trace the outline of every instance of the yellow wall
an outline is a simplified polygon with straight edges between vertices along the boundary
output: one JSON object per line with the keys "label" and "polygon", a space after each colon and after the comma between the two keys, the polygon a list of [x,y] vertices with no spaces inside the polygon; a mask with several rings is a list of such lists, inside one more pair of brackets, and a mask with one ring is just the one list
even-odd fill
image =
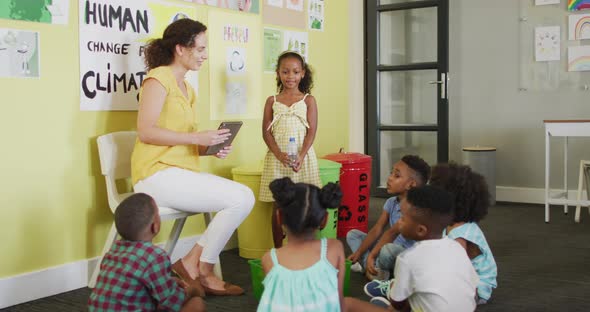
{"label": "yellow wall", "polygon": [[[104,180],[100,173],[96,142],[96,136],[114,131],[135,129],[136,112],[83,112],[79,110],[78,0],[72,0],[70,6],[70,22],[67,26],[0,20],[0,27],[40,31],[41,79],[16,79],[0,78],[2,111],[0,115],[1,156],[0,161],[0,212],[0,236],[3,240],[0,261],[0,278],[37,270],[97,256],[101,250],[112,220],[106,199]],[[319,108],[319,130],[314,146],[319,156],[338,151],[340,147],[348,148],[348,134],[349,76],[348,1],[327,0],[325,32],[309,31],[309,61],[315,70],[315,94]],[[235,151],[226,161],[208,160],[202,162],[204,169],[229,178],[230,169],[237,165],[262,159],[266,149],[260,135],[261,119],[247,120],[235,143]],[[201,129],[217,127],[219,121],[209,121],[208,68],[206,64],[200,74],[199,112]],[[264,74],[261,87],[263,96],[274,94],[275,76]],[[199,216],[186,223],[184,235],[198,234],[203,223]],[[203,10],[218,10],[210,7],[199,7]]]}

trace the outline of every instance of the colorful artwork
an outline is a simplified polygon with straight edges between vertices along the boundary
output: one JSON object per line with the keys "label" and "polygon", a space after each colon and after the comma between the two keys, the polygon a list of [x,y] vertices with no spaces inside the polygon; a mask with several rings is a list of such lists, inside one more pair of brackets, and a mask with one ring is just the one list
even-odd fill
{"label": "colorful artwork", "polygon": [[590,9],[590,0],[568,0],[568,10],[570,11],[574,11]]}
{"label": "colorful artwork", "polygon": [[286,8],[292,10],[299,11],[303,11],[303,0],[286,0]]}
{"label": "colorful artwork", "polygon": [[590,46],[579,46],[575,47],[568,47],[568,71],[590,71]]}
{"label": "colorful artwork", "polygon": [[35,32],[11,29],[0,28],[0,77],[11,77],[24,78],[28,77],[39,78],[40,74],[40,62],[39,39],[39,33]]}
{"label": "colorful artwork", "polygon": [[309,0],[308,5],[309,29],[323,31],[324,29],[324,22],[325,0]]}
{"label": "colorful artwork", "polygon": [[308,32],[285,31],[284,33],[283,50],[294,51],[302,55],[307,62],[309,62],[308,56],[309,46]]}
{"label": "colorful artwork", "polygon": [[36,22],[54,24],[68,24],[70,0],[0,0],[0,18]]}
{"label": "colorful artwork", "polygon": [[590,14],[577,14],[568,16],[568,27],[569,25],[568,34],[568,39],[573,40],[590,39]]}
{"label": "colorful artwork", "polygon": [[268,28],[264,28],[264,72],[269,73],[274,73],[276,69],[276,63],[279,55],[282,51],[283,39],[283,35],[282,31],[275,29]]}
{"label": "colorful artwork", "polygon": [[560,26],[553,26],[551,27],[539,27],[535,28],[535,60],[539,62],[540,61],[552,61],[560,59]]}
{"label": "colorful artwork", "polygon": [[185,1],[194,3],[199,4],[206,5],[235,10],[243,12],[254,13],[259,13],[259,0],[185,0]]}

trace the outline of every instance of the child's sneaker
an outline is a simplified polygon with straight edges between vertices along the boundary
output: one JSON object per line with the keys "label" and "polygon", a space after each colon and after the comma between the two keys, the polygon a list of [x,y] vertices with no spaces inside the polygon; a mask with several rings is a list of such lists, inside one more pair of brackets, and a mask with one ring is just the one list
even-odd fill
{"label": "child's sneaker", "polygon": [[372,298],[378,297],[382,297],[387,298],[391,283],[393,282],[393,278],[392,280],[383,280],[385,281],[378,280],[374,280],[368,283],[364,286],[364,290],[367,295]]}
{"label": "child's sneaker", "polygon": [[352,264],[350,268],[352,272],[362,273],[364,270],[362,266],[359,262],[356,262]]}
{"label": "child's sneaker", "polygon": [[389,309],[391,306],[391,304],[388,299],[387,299],[383,297],[375,297],[370,300],[371,305],[372,304],[386,309]]}

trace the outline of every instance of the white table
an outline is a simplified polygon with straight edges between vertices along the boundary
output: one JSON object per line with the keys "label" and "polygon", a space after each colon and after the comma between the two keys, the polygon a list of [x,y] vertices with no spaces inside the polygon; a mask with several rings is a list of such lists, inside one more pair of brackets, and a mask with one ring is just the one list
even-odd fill
{"label": "white table", "polygon": [[[568,168],[568,137],[590,137],[590,120],[544,120],[545,130],[545,222],[548,223],[550,219],[549,214],[549,205],[552,204],[564,205],[564,213],[567,214],[568,210],[568,205],[574,206],[579,205],[586,206],[590,206],[590,200],[579,200],[568,199],[567,166]],[[564,161],[563,165],[564,179],[564,184],[563,191],[556,194],[550,194],[550,188],[549,184],[550,174],[550,137],[564,137]]]}

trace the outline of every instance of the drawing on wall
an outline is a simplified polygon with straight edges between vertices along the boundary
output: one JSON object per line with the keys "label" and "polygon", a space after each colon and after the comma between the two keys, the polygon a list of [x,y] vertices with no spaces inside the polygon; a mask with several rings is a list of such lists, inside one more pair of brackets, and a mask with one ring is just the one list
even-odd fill
{"label": "drawing on wall", "polygon": [[568,16],[568,39],[573,40],[590,39],[590,14],[575,14]]}
{"label": "drawing on wall", "polygon": [[574,46],[568,48],[568,71],[590,71],[590,46]]}
{"label": "drawing on wall", "polygon": [[590,0],[568,0],[568,10],[571,11],[585,10],[590,9]]}
{"label": "drawing on wall", "polygon": [[194,3],[199,4],[213,6],[221,8],[236,10],[238,11],[252,13],[259,13],[259,0],[185,0],[185,1]]}
{"label": "drawing on wall", "polygon": [[35,32],[11,29],[0,28],[0,77],[24,78],[29,77],[40,78],[40,62],[39,39],[39,33]]}
{"label": "drawing on wall", "polygon": [[279,55],[282,51],[283,39],[283,35],[281,31],[276,29],[268,28],[264,28],[264,33],[263,37],[264,43],[264,73],[274,73],[276,70],[276,63]]}
{"label": "drawing on wall", "polygon": [[292,10],[299,11],[303,11],[303,0],[286,0],[286,8]]}
{"label": "drawing on wall", "polygon": [[230,41],[236,43],[248,43],[249,32],[249,28],[244,26],[236,25],[225,25],[224,28],[223,33],[223,37],[224,41]]}
{"label": "drawing on wall", "polygon": [[0,0],[0,18],[36,22],[54,24],[68,24],[69,12],[70,0],[43,0],[29,1],[21,0]]}
{"label": "drawing on wall", "polygon": [[535,27],[535,61],[539,62],[542,61],[551,61],[560,60],[560,26],[553,26],[549,27]]}
{"label": "drawing on wall", "polygon": [[236,47],[228,47],[226,61],[227,65],[226,72],[228,76],[235,76],[244,75],[246,70],[246,52],[244,48]]}
{"label": "drawing on wall", "polygon": [[235,115],[236,114],[247,114],[247,102],[248,104],[247,95],[247,87],[245,82],[232,81],[226,83],[226,101],[225,114]]}
{"label": "drawing on wall", "polygon": [[308,36],[308,32],[284,31],[283,36],[283,50],[294,51],[302,55],[307,62],[309,62],[308,55],[309,45]]}
{"label": "drawing on wall", "polygon": [[278,7],[282,8],[283,6],[283,0],[267,0],[267,5],[271,6]]}
{"label": "drawing on wall", "polygon": [[325,4],[324,0],[309,0],[308,5],[309,29],[324,31],[324,16]]}
{"label": "drawing on wall", "polygon": [[560,2],[560,0],[535,0],[535,5],[544,5],[555,4],[559,4]]}

